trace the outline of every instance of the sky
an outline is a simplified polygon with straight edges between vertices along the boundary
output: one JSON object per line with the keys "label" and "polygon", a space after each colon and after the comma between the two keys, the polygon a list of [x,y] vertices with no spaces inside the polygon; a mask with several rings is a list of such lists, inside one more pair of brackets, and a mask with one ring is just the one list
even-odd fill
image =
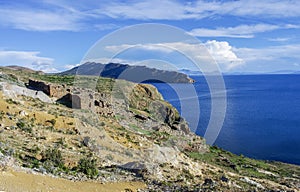
{"label": "sky", "polygon": [[[261,1],[255,0],[218,0],[210,1],[206,0],[192,1],[166,0],[135,0],[127,1],[103,0],[99,1],[93,0],[78,1],[56,0],[17,0],[13,1],[7,0],[0,0],[0,66],[13,65],[18,65],[48,72],[55,72],[67,70],[79,64],[90,49],[95,43],[117,30],[121,30],[125,27],[139,24],[152,23],[169,25],[180,29],[199,40],[218,64],[222,72],[253,72],[262,73],[276,71],[300,71],[300,0],[265,0]],[[178,68],[186,68],[184,59],[179,58],[173,51],[165,51],[166,46],[173,45],[180,50],[188,50],[196,54],[201,51],[198,47],[189,45],[185,42],[165,42],[162,38],[161,42],[152,43],[136,42],[135,49],[119,55],[116,61],[127,63],[145,63],[154,62],[163,58],[173,58],[167,62],[181,62]],[[114,51],[119,47],[129,47],[135,45],[121,44],[107,46],[105,51]],[[98,61],[107,62],[108,58],[102,55]],[[132,34],[130,38],[136,38]]]}

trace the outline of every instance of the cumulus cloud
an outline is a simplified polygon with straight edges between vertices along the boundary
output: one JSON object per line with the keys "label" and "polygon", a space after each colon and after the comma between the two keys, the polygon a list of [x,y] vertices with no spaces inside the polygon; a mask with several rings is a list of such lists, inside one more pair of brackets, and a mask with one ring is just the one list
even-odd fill
{"label": "cumulus cloud", "polygon": [[230,70],[243,64],[244,63],[243,59],[239,58],[234,52],[233,47],[229,45],[229,43],[225,41],[220,41],[212,40],[207,42],[203,44],[191,44],[183,42],[164,43],[150,44],[139,44],[133,45],[125,44],[121,45],[107,46],[106,49],[110,51],[116,52],[130,48],[140,49],[144,50],[153,51],[158,51],[167,54],[174,52],[179,52],[183,54],[190,55],[194,55],[197,60],[197,62],[209,64],[213,63],[211,60],[213,59],[220,65],[223,70]]}
{"label": "cumulus cloud", "polygon": [[[127,48],[134,47],[138,49],[159,51],[164,54],[172,54],[174,52],[178,51],[184,53],[190,53],[194,55],[199,58],[198,62],[199,61],[205,64],[211,64],[211,57],[216,61],[223,72],[236,70],[245,69],[252,66],[251,70],[257,70],[260,64],[262,68],[264,64],[268,64],[268,66],[273,66],[269,63],[272,63],[278,67],[284,69],[284,65],[292,65],[295,67],[299,67],[298,61],[300,60],[300,44],[296,44],[275,46],[270,46],[262,48],[248,48],[244,47],[240,48],[234,47],[227,42],[223,41],[210,40],[201,45],[202,44],[190,44],[182,42],[165,43],[153,44],[146,44],[130,45],[128,44],[111,46],[107,47],[107,50],[114,51],[120,51]],[[148,61],[149,66],[153,65],[153,61],[128,60],[124,59],[116,59],[115,62],[133,64],[144,64]],[[103,63],[111,61],[108,57],[97,60]],[[168,55],[166,55],[167,59]]]}
{"label": "cumulus cloud", "polygon": [[233,47],[229,45],[229,43],[225,41],[219,41],[221,42],[214,40],[210,41],[207,41],[205,44],[209,52],[212,56],[220,65],[224,65],[227,70],[230,70],[243,64],[245,64],[244,63],[243,59],[239,58],[234,52]]}
{"label": "cumulus cloud", "polygon": [[43,57],[39,56],[40,52],[36,52],[16,51],[0,51],[0,65],[17,65],[30,68],[36,70],[40,70],[46,72],[57,72],[57,71],[52,65],[54,61],[54,59],[46,57]]}

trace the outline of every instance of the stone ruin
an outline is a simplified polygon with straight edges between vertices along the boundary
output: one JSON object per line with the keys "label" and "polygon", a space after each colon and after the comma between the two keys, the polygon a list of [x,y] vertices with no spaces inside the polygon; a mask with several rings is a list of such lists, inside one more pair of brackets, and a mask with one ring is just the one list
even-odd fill
{"label": "stone ruin", "polygon": [[29,81],[27,85],[28,88],[44,92],[46,94],[51,97],[61,98],[62,97],[68,93],[70,93],[70,89],[68,90],[65,85],[61,85],[47,84],[46,82],[31,80],[30,78]]}
{"label": "stone ruin", "polygon": [[77,109],[86,109],[91,110],[98,114],[102,116],[114,116],[113,109],[111,103],[111,98],[109,94],[96,92],[88,89],[71,87],[71,86],[53,84],[35,80],[29,79],[27,86],[28,88],[36,90],[41,91],[48,95],[48,96],[57,98],[57,102],[64,104],[69,107]]}

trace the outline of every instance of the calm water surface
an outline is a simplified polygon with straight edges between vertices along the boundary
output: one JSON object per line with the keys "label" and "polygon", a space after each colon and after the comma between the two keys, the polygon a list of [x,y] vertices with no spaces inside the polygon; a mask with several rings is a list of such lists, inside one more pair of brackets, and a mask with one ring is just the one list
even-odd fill
{"label": "calm water surface", "polygon": [[[237,154],[242,154],[246,156],[261,159],[276,160],[296,164],[300,164],[300,75],[238,75],[234,76],[224,76],[227,96],[227,108],[225,120],[221,131],[215,143],[218,146]],[[188,95],[190,88],[187,90],[187,85],[181,84],[172,84],[172,86],[160,83],[154,84],[162,94],[164,98],[174,105],[181,112],[181,102],[188,106],[190,113],[185,113],[184,117],[186,118],[192,128],[198,134],[203,136],[210,117],[211,105],[210,93],[205,80],[201,75],[192,77],[197,81],[194,85],[196,92],[196,98],[194,94]],[[195,98],[200,102],[200,118],[195,116],[193,111],[197,110],[197,105]],[[179,98],[174,88],[186,93]]]}

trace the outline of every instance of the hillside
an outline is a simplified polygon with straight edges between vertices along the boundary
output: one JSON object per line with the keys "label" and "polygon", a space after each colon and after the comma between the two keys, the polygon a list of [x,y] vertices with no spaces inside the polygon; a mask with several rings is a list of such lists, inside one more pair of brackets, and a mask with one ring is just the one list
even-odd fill
{"label": "hillside", "polygon": [[145,82],[143,81],[151,82],[156,81],[160,82],[173,83],[192,83],[193,79],[190,78],[186,75],[182,73],[174,71],[168,71],[145,67],[146,66],[133,66],[125,64],[114,63],[104,64],[92,62],[88,62],[76,67],[75,67],[67,71],[59,73],[59,75],[88,75],[105,77],[117,79],[123,79],[134,82]]}
{"label": "hillside", "polygon": [[189,131],[188,125],[173,106],[164,100],[155,87],[147,84],[138,84],[121,80],[91,76],[55,75],[48,75],[30,71],[18,70],[1,67],[0,72],[1,89],[0,94],[0,184],[0,191],[71,191],[75,190],[90,191],[152,191],[300,191],[300,170],[299,166],[275,162],[261,161],[235,155],[219,148],[206,145],[204,139]]}

